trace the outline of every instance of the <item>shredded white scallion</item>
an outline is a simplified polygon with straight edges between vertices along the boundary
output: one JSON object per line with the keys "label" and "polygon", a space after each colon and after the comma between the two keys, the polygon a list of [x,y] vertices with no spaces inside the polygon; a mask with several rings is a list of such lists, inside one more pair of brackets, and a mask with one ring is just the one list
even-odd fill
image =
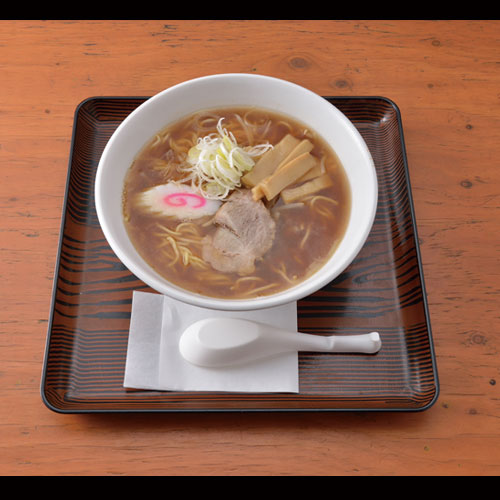
{"label": "shredded white scallion", "polygon": [[187,160],[188,164],[179,168],[189,174],[186,180],[191,180],[192,185],[200,191],[208,199],[224,199],[231,190],[241,186],[241,177],[253,167],[255,163],[254,158],[259,157],[274,146],[268,143],[243,148],[239,146],[232,133],[221,126],[224,118],[220,118],[217,125],[217,133],[212,133],[198,139],[197,144],[189,150]]}

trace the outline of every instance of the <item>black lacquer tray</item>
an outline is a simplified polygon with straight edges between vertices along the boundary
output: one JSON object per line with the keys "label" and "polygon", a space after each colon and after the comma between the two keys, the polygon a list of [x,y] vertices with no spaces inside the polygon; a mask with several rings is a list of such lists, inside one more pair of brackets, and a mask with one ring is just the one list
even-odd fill
{"label": "black lacquer tray", "polygon": [[307,353],[299,354],[299,394],[252,394],[201,392],[166,392],[124,389],[123,382],[133,290],[153,291],[125,268],[106,242],[97,219],[94,203],[94,178],[99,159],[108,140],[121,121],[148,97],[93,97],[82,102],[76,110],[66,192],[41,387],[42,399],[49,408],[60,413],[118,412],[247,411],[417,411],[429,408],[438,396],[438,379],[419,251],[400,112],[391,100],[381,97],[325,97],[351,120],[364,138],[373,156],[379,181],[379,203],[373,228],[360,254],[341,276],[316,293],[298,302],[298,325],[300,331],[322,334],[379,331],[384,346],[377,355]]}

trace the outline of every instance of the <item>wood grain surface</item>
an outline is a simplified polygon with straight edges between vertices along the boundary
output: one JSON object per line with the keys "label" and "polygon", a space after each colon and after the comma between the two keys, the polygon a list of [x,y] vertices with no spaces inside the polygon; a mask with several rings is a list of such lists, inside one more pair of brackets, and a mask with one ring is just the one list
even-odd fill
{"label": "wood grain surface", "polygon": [[[0,475],[498,475],[500,471],[500,333],[499,329],[500,257],[499,215],[500,145],[500,21],[311,21],[200,21],[178,20],[58,21],[0,21],[0,166],[1,248],[0,365]],[[259,73],[284,78],[326,96],[384,96],[396,102],[401,112],[440,382],[439,400],[427,411],[414,413],[180,414],[64,415],[49,411],[40,398],[41,377],[75,108],[90,96],[149,96],[186,79],[221,72]]]}

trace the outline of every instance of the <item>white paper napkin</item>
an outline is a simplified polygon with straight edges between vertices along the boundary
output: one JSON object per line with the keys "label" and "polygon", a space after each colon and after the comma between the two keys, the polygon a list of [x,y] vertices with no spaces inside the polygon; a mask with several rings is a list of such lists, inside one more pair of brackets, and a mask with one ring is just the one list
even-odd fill
{"label": "white paper napkin", "polygon": [[220,368],[206,368],[193,365],[186,361],[179,352],[178,345],[181,334],[191,324],[201,319],[216,316],[249,319],[297,332],[297,315],[296,302],[258,311],[216,311],[189,305],[159,294],[134,291],[133,296],[131,318],[124,381],[124,387],[137,389],[181,391],[254,392],[258,393],[275,392],[298,392],[298,356],[296,352],[283,354],[243,365]]}

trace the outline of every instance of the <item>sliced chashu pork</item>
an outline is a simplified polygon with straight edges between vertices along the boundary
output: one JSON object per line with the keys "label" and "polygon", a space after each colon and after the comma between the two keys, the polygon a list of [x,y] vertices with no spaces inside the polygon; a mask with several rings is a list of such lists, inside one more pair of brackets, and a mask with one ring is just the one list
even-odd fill
{"label": "sliced chashu pork", "polygon": [[214,269],[224,272],[236,272],[240,274],[249,274],[255,270],[255,261],[261,257],[271,248],[275,236],[276,224],[270,213],[261,201],[254,201],[250,190],[241,190],[233,193],[217,212],[214,218],[214,223],[218,226],[214,234],[205,237],[203,247],[203,258],[212,265]]}

